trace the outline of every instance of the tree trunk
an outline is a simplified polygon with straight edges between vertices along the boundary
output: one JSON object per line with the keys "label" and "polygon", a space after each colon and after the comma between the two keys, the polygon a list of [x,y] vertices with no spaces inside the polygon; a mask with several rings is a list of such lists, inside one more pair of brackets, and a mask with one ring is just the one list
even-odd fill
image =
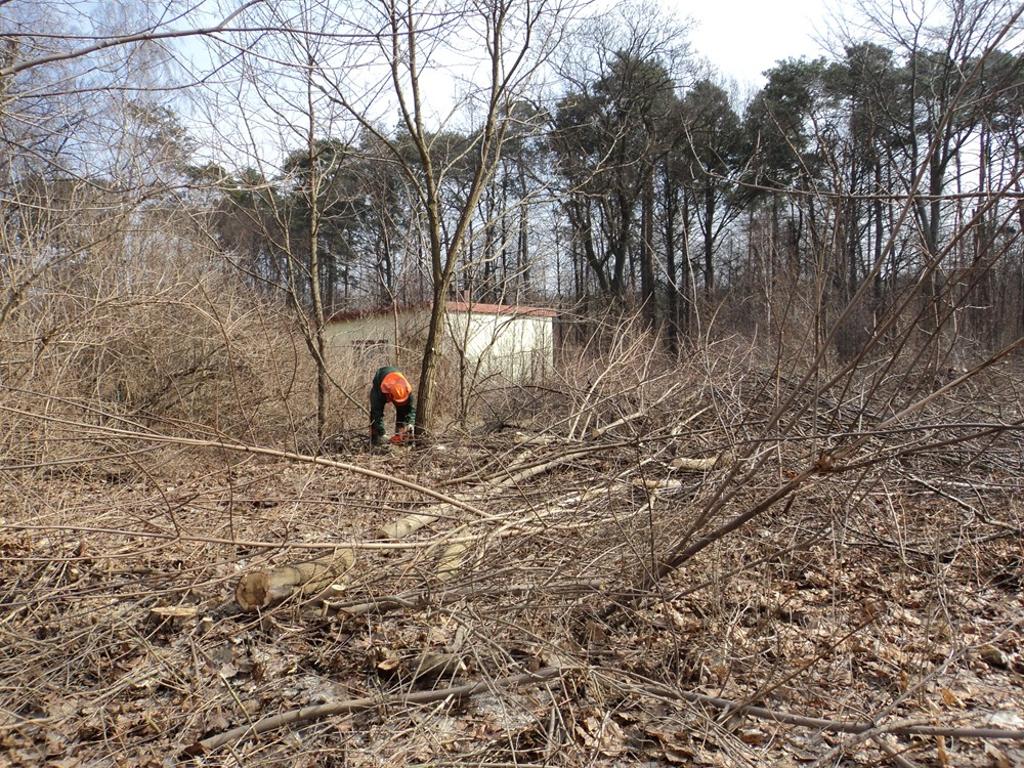
{"label": "tree trunk", "polygon": [[682,284],[680,288],[679,295],[682,300],[680,329],[683,337],[688,337],[690,333],[691,321],[694,310],[694,300],[695,282],[692,278],[691,270],[692,266],[689,241],[691,229],[691,211],[689,194],[684,191],[682,198],[683,207],[682,214],[682,261],[681,265]]}
{"label": "tree trunk", "polygon": [[448,280],[451,269],[443,270],[441,260],[440,220],[438,216],[431,215],[431,253],[433,286],[431,311],[422,363],[418,393],[416,431],[419,439],[430,440],[433,424],[434,396],[435,382],[442,349]]}
{"label": "tree trunk", "polygon": [[500,240],[499,251],[501,266],[500,288],[496,297],[498,303],[505,303],[510,284],[508,262],[508,250],[510,238],[508,194],[507,173],[502,173],[500,211]]}
{"label": "tree trunk", "polygon": [[657,309],[656,298],[653,245],[653,210],[654,206],[653,183],[653,173],[648,173],[643,185],[641,208],[641,241],[640,245],[641,269],[641,299],[643,307],[643,315],[647,326],[653,329],[657,323]]}
{"label": "tree trunk", "polygon": [[483,285],[479,296],[484,300],[496,301],[497,293],[495,272],[496,258],[494,243],[494,229],[493,214],[494,204],[492,191],[488,190],[484,196],[484,216],[483,271]]}
{"label": "tree trunk", "polygon": [[620,192],[617,196],[618,212],[620,219],[620,225],[618,233],[609,240],[608,247],[611,252],[614,264],[610,288],[613,296],[620,301],[625,295],[625,270],[630,252],[630,235],[633,211],[632,201]]}
{"label": "tree trunk", "polygon": [[[315,349],[314,360],[316,368],[317,423],[317,453],[321,450],[325,442],[328,381],[326,363],[325,317],[320,284],[320,268],[318,246],[320,215],[318,202],[320,181],[317,171],[317,155],[314,130],[314,107],[311,81],[307,81],[307,154],[310,167],[309,172],[309,267],[310,289],[314,319],[314,341]],[[309,64],[311,73],[314,62],[310,56]]]}
{"label": "tree trunk", "polygon": [[[578,251],[578,246],[582,246],[581,255],[597,280],[601,292],[607,294],[612,290],[612,282],[606,274],[604,266],[597,256],[594,244],[593,229],[589,202],[585,201],[571,201],[567,206],[574,235],[574,245]],[[579,274],[580,297],[585,291],[585,271],[581,262]]]}
{"label": "tree trunk", "polygon": [[714,291],[714,266],[713,262],[714,242],[713,226],[715,209],[715,199],[713,186],[709,183],[705,185],[704,196],[705,219],[704,224],[704,285],[706,298],[711,301]]}
{"label": "tree trunk", "polygon": [[671,182],[667,168],[664,177],[665,228],[664,235],[666,258],[666,269],[668,281],[667,304],[667,340],[670,351],[677,356],[679,352],[679,286],[675,254],[675,213],[676,191]]}
{"label": "tree trunk", "polygon": [[883,250],[884,237],[883,207],[881,198],[882,190],[882,167],[881,160],[876,160],[874,167],[874,190],[876,197],[873,203],[874,213],[874,250],[872,260],[872,265],[874,269],[873,294],[874,311],[877,313],[880,309],[882,300],[882,276],[883,270],[880,264]]}
{"label": "tree trunk", "polygon": [[519,192],[521,196],[520,209],[519,252],[519,265],[524,295],[529,296],[531,285],[529,249],[529,208],[527,201],[526,168],[524,162],[520,161],[517,165],[519,170]]}
{"label": "tree trunk", "polygon": [[[336,309],[337,286],[339,281],[338,268],[338,256],[334,251],[330,252],[326,261],[326,283],[323,287],[324,298],[323,299],[323,305],[325,309],[325,317],[329,317],[335,313]],[[348,283],[347,274],[348,270],[346,268],[345,273],[345,291],[346,297],[348,292]]]}

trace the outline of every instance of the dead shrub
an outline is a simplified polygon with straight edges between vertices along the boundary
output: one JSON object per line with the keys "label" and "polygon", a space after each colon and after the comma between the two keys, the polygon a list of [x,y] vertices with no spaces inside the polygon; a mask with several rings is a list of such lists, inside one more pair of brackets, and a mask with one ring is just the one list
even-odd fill
{"label": "dead shrub", "polygon": [[[21,300],[13,304],[0,330],[0,348],[4,360],[7,403],[98,426],[142,426],[159,431],[193,432],[255,442],[292,443],[311,429],[313,369],[303,343],[281,301],[255,293],[222,267],[217,254],[181,232],[138,226],[102,238],[102,243],[73,258],[33,267],[30,258],[19,269],[27,287]],[[8,447],[25,437],[14,428],[7,435]],[[51,440],[48,451],[66,452]]]}

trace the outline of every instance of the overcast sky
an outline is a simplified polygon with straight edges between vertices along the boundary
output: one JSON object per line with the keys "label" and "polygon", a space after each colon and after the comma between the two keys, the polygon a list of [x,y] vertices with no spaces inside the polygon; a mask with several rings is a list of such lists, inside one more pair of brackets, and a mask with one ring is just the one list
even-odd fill
{"label": "overcast sky", "polygon": [[827,29],[829,3],[824,0],[694,0],[664,0],[666,5],[675,9],[680,16],[693,18],[694,24],[690,37],[696,52],[710,60],[723,75],[734,78],[740,87],[760,87],[765,83],[761,73],[772,66],[777,60],[804,55],[813,57],[824,53],[814,39]]}

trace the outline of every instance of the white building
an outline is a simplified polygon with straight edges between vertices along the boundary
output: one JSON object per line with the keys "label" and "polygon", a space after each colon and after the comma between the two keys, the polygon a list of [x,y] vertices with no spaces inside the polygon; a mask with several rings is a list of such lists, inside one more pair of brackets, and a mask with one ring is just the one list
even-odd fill
{"label": "white building", "polygon": [[[446,337],[443,343],[443,358],[455,367],[462,380],[477,383],[497,376],[512,382],[523,382],[537,379],[554,364],[554,310],[535,307],[448,301],[445,316]],[[326,329],[334,359],[370,370],[383,365],[393,365],[413,369],[419,367],[429,322],[429,306],[340,313],[331,318]]]}

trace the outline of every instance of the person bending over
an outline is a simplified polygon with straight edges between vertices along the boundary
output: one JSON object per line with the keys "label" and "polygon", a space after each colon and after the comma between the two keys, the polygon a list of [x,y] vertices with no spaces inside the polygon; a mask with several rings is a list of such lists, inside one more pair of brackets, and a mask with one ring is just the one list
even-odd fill
{"label": "person bending over", "polygon": [[383,444],[385,436],[384,411],[387,403],[393,403],[396,413],[396,424],[395,433],[388,441],[393,444],[404,442],[412,436],[415,419],[415,401],[408,379],[394,367],[382,367],[376,373],[373,379],[369,397],[370,401],[370,437],[372,445],[378,446]]}

